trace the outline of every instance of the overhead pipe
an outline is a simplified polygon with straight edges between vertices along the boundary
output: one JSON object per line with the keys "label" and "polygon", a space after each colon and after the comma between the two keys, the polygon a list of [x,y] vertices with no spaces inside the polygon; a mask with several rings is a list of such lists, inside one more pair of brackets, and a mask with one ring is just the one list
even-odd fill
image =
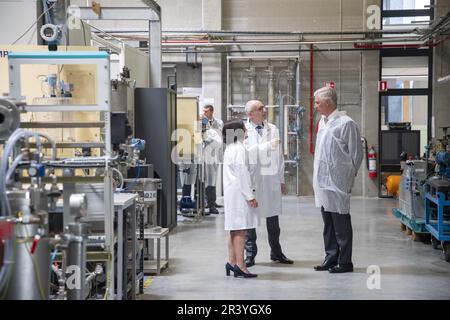
{"label": "overhead pipe", "polygon": [[363,44],[363,45],[356,43],[354,44],[354,48],[361,49],[374,49],[395,48],[414,48],[416,49],[428,47],[428,48],[432,48],[436,47],[449,39],[450,39],[450,35],[436,42],[428,44],[406,44],[402,45],[386,44]]}
{"label": "overhead pipe", "polygon": [[[175,34],[199,35],[230,36],[248,35],[257,36],[265,36],[269,35],[278,36],[294,36],[317,35],[349,35],[360,34],[364,35],[381,34],[406,34],[417,33],[417,28],[412,29],[380,30],[362,31],[364,30],[344,31],[330,31],[296,32],[256,31],[234,31],[212,30],[191,30],[185,29],[181,30],[173,29],[163,29],[162,32],[164,34],[168,33]],[[148,33],[148,29],[144,28],[123,28],[121,29],[104,29],[108,32],[114,33]]]}
{"label": "overhead pipe", "polygon": [[[354,42],[353,48],[332,48],[320,49],[316,48],[311,50],[312,49],[274,49],[262,50],[258,49],[240,50],[208,50],[210,51],[202,50],[185,50],[173,51],[167,50],[162,53],[169,54],[183,54],[190,53],[205,54],[210,53],[214,54],[221,53],[265,53],[288,52],[334,52],[357,51],[364,51],[379,50],[385,48],[396,48],[400,49],[413,48],[436,47],[449,39],[450,39],[450,36],[448,36],[434,43],[430,44],[415,45],[411,44],[404,44],[380,45],[382,44],[372,45],[369,44],[365,45],[361,45]],[[310,43],[310,48],[312,45]]]}
{"label": "overhead pipe", "polygon": [[[303,52],[308,52],[312,51],[317,52],[327,52],[350,51],[358,51],[356,52],[365,51],[377,51],[380,49],[372,48],[346,48],[342,49],[316,49],[312,50],[308,49],[281,49],[255,50],[257,49],[251,50],[180,50],[176,51],[172,50],[163,51],[163,53],[168,54],[182,54],[191,53],[204,54],[233,53],[266,53],[289,52],[294,52],[298,53]],[[145,47],[140,49],[146,51]]]}
{"label": "overhead pipe", "polygon": [[[287,45],[306,45],[313,44],[315,45],[326,44],[330,45],[335,44],[344,44],[367,43],[392,42],[397,43],[402,41],[407,43],[413,42],[418,40],[411,38],[406,39],[395,37],[397,38],[381,39],[365,39],[333,40],[307,41],[286,41],[282,42],[278,41],[245,42],[225,41],[219,41],[215,40],[207,41],[206,42],[202,40],[198,41],[180,42],[173,42],[162,41],[163,47],[182,47],[191,46],[206,47],[229,46],[234,46],[238,45],[245,46],[257,46],[268,45],[266,46],[282,45],[286,46]],[[421,43],[416,44],[420,45]]]}

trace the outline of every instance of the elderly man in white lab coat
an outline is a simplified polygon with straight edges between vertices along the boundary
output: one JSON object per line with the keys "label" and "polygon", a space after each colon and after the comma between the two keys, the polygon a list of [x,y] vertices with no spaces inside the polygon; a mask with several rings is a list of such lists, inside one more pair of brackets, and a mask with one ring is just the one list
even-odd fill
{"label": "elderly man in white lab coat", "polygon": [[214,117],[214,107],[211,105],[205,105],[203,108],[203,119],[208,121],[204,141],[204,148],[210,161],[206,161],[205,166],[205,193],[207,201],[207,206],[209,209],[209,213],[218,214],[216,199],[216,187],[219,163],[220,161],[219,155],[222,144],[220,143],[211,143],[217,141],[216,136],[221,138],[223,126],[223,121]]}
{"label": "elderly man in white lab coat", "polygon": [[[245,146],[249,152],[250,172],[252,180],[252,184],[255,189],[259,205],[256,213],[261,217],[266,218],[266,223],[269,243],[271,250],[270,256],[271,260],[286,264],[293,264],[293,261],[289,259],[283,254],[279,241],[280,233],[279,220],[279,216],[282,212],[282,192],[284,192],[284,160],[283,155],[279,141],[279,132],[276,126],[264,120],[265,116],[265,108],[263,102],[256,100],[251,100],[246,105],[246,110],[248,117],[248,121],[246,124],[247,133],[248,137],[245,141]],[[246,237],[246,265],[249,267],[255,264],[255,258],[257,251],[256,238],[257,240],[256,229],[248,229]]]}
{"label": "elderly man in white lab coat", "polygon": [[313,185],[314,189],[316,206],[321,208],[324,225],[323,237],[326,256],[322,264],[314,267],[315,271],[323,271],[327,270],[331,273],[353,272],[352,253],[352,242],[353,234],[350,215],[350,197],[352,188],[363,158],[363,154],[360,133],[356,123],[350,118],[337,110],[337,96],[334,88],[324,87],[315,92],[315,107],[322,115],[318,129],[314,159]]}

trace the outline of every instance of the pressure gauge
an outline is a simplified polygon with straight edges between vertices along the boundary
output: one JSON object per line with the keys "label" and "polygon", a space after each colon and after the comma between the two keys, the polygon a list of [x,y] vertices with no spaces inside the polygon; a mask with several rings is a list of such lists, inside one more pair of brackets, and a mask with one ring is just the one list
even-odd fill
{"label": "pressure gauge", "polygon": [[28,169],[28,173],[30,177],[36,177],[38,174],[38,169],[35,167],[33,166]]}
{"label": "pressure gauge", "polygon": [[60,35],[60,31],[59,27],[53,24],[46,24],[42,26],[40,30],[40,35],[44,41],[45,40],[47,42],[52,42],[56,41],[59,37]]}

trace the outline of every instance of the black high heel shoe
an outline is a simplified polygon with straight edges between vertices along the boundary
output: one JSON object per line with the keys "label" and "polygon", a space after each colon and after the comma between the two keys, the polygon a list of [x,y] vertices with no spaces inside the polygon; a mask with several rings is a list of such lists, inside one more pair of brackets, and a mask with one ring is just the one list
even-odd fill
{"label": "black high heel shoe", "polygon": [[238,265],[235,265],[234,268],[234,277],[254,278],[258,277],[257,276],[257,274],[247,273],[246,273],[239,268]]}
{"label": "black high heel shoe", "polygon": [[234,273],[234,268],[231,264],[227,262],[225,266],[226,274],[228,276],[230,276],[230,271],[233,271]]}

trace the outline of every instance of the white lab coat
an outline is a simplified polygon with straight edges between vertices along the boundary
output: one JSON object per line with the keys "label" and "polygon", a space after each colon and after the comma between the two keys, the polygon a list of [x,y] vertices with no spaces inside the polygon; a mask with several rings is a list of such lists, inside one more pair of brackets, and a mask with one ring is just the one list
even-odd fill
{"label": "white lab coat", "polygon": [[315,149],[314,162],[313,184],[315,195],[315,201],[316,207],[324,207],[325,211],[347,214],[350,212],[350,197],[352,188],[363,158],[363,153],[359,129],[354,121],[349,117],[336,110],[328,118],[327,124],[324,117],[320,120]]}
{"label": "white lab coat", "polygon": [[250,171],[253,187],[256,191],[256,199],[258,202],[257,214],[261,217],[270,217],[282,214],[282,201],[281,184],[284,183],[284,160],[281,143],[275,149],[271,145],[272,139],[279,139],[279,131],[277,127],[271,123],[265,122],[260,136],[254,126],[249,120],[246,124],[247,132],[247,138],[244,143],[249,153]]}
{"label": "white lab coat", "polygon": [[217,174],[218,169],[218,165],[221,161],[222,141],[222,134],[223,122],[218,119],[214,119],[210,122],[210,126],[203,135],[203,150],[202,150],[205,167],[205,186],[216,186]]}
{"label": "white lab coat", "polygon": [[254,209],[246,202],[255,198],[251,185],[251,181],[246,158],[246,150],[242,143],[237,142],[227,146],[224,153],[223,174],[224,201],[225,223],[225,230],[235,230],[252,229],[258,227],[258,217]]}
{"label": "white lab coat", "polygon": [[181,185],[193,185],[196,183],[197,175],[197,164],[189,162],[183,163],[185,162],[182,162],[178,164],[180,176],[180,179]]}

